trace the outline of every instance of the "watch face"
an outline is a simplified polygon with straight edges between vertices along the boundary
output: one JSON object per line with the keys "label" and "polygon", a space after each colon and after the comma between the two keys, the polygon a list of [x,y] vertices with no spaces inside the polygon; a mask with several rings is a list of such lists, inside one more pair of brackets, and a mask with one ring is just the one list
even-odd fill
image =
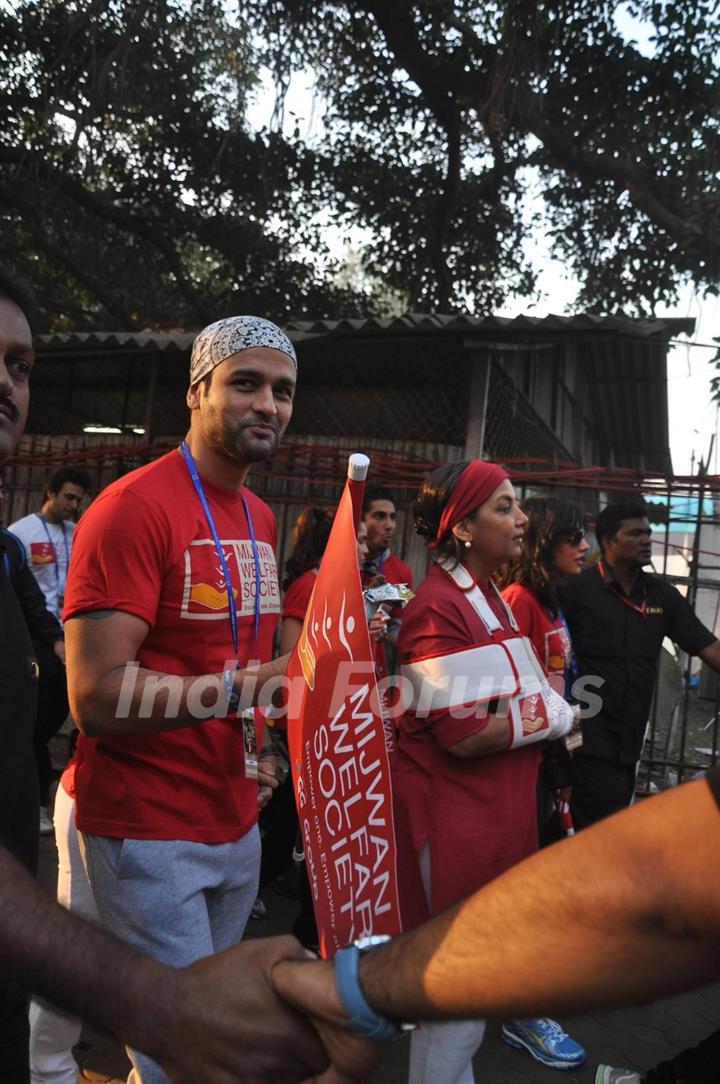
{"label": "watch face", "polygon": [[384,934],[367,935],[352,942],[359,951],[364,951],[386,943],[392,939],[390,935]]}

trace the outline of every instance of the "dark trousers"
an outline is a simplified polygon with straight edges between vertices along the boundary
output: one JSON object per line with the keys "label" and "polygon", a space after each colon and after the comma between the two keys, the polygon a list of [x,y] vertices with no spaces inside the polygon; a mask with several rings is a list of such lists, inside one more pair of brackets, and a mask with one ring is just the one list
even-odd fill
{"label": "dark trousers", "polygon": [[262,854],[259,883],[260,892],[289,867],[299,827],[292,779],[289,773],[287,779],[274,791],[273,798],[261,812],[259,820],[262,844]]}
{"label": "dark trousers", "polygon": [[720,1029],[709,1036],[695,1047],[684,1051],[671,1060],[661,1063],[643,1077],[643,1084],[675,1084],[679,1079],[688,1084],[716,1084],[720,1078]]}
{"label": "dark trousers", "polygon": [[609,760],[576,753],[574,757],[575,780],[573,784],[571,807],[573,823],[576,830],[587,827],[604,818],[627,807],[631,803],[635,787],[636,777],[636,766],[616,764]]}
{"label": "dark trousers", "polygon": [[39,643],[34,644],[40,671],[38,687],[37,713],[33,741],[40,793],[40,806],[48,806],[52,777],[51,758],[48,743],[65,722],[69,709],[65,668],[52,649]]}
{"label": "dark trousers", "polygon": [[15,991],[0,990],[0,1084],[29,1084],[29,1027],[27,1013],[27,1002],[25,996]]}

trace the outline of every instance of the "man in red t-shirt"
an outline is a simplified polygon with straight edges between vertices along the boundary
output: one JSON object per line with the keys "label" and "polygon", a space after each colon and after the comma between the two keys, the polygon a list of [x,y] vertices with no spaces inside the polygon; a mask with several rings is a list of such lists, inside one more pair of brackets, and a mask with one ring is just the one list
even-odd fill
{"label": "man in red t-shirt", "polygon": [[362,582],[364,588],[374,576],[382,575],[388,583],[406,583],[412,587],[412,571],[404,561],[389,551],[397,525],[397,514],[394,496],[391,490],[382,486],[375,486],[367,489],[363,501],[362,517],[367,529],[367,539],[368,555],[362,567]]}
{"label": "man in red t-shirt", "polygon": [[[362,520],[367,530],[367,557],[361,567],[361,581],[364,589],[377,577],[382,576],[387,583],[395,584],[402,583],[412,586],[412,570],[402,559],[390,552],[391,543],[397,527],[397,513],[394,495],[388,487],[374,486],[366,489],[362,511]],[[400,607],[393,607],[390,611],[390,619],[386,627],[385,640],[378,643],[376,651],[377,675],[380,680],[395,670],[395,644],[399,630]]]}
{"label": "man in red t-shirt", "polygon": [[[192,352],[189,390],[190,428],[182,447],[114,482],[93,502],[76,530],[64,609],[72,711],[82,733],[76,772],[77,828],[82,835],[86,865],[103,924],[162,963],[180,967],[239,942],[257,890],[260,844],[257,826],[259,784],[271,781],[248,772],[252,742],[235,715],[237,693],[248,705],[266,680],[283,672],[286,659],[268,662],[281,604],[275,559],[276,525],[270,509],[244,486],[250,465],[272,455],[290,419],[296,378],[295,349],[279,327],[257,317],[235,317],[209,326],[196,338]],[[146,1084],[164,1084],[167,1078],[154,1062],[131,1052],[137,1079]]]}

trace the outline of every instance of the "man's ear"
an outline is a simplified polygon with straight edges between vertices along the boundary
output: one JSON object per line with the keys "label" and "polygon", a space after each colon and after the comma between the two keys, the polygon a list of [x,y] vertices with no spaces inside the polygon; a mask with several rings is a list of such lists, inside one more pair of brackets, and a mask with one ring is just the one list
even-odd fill
{"label": "man's ear", "polygon": [[186,401],[190,410],[195,410],[199,408],[200,398],[200,393],[201,381],[199,381],[188,388],[186,395]]}
{"label": "man's ear", "polygon": [[598,537],[598,544],[600,548],[603,554],[613,543],[615,539],[615,536],[608,534],[604,534]]}

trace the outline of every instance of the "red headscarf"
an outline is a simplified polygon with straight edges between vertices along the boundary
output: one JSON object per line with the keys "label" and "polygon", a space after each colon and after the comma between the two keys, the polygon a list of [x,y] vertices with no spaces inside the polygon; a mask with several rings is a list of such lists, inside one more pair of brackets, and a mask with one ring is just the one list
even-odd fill
{"label": "red headscarf", "polygon": [[435,539],[429,543],[429,549],[435,549],[440,545],[445,535],[453,525],[476,511],[509,476],[502,466],[494,463],[476,459],[471,461],[460,476],[442,514]]}

